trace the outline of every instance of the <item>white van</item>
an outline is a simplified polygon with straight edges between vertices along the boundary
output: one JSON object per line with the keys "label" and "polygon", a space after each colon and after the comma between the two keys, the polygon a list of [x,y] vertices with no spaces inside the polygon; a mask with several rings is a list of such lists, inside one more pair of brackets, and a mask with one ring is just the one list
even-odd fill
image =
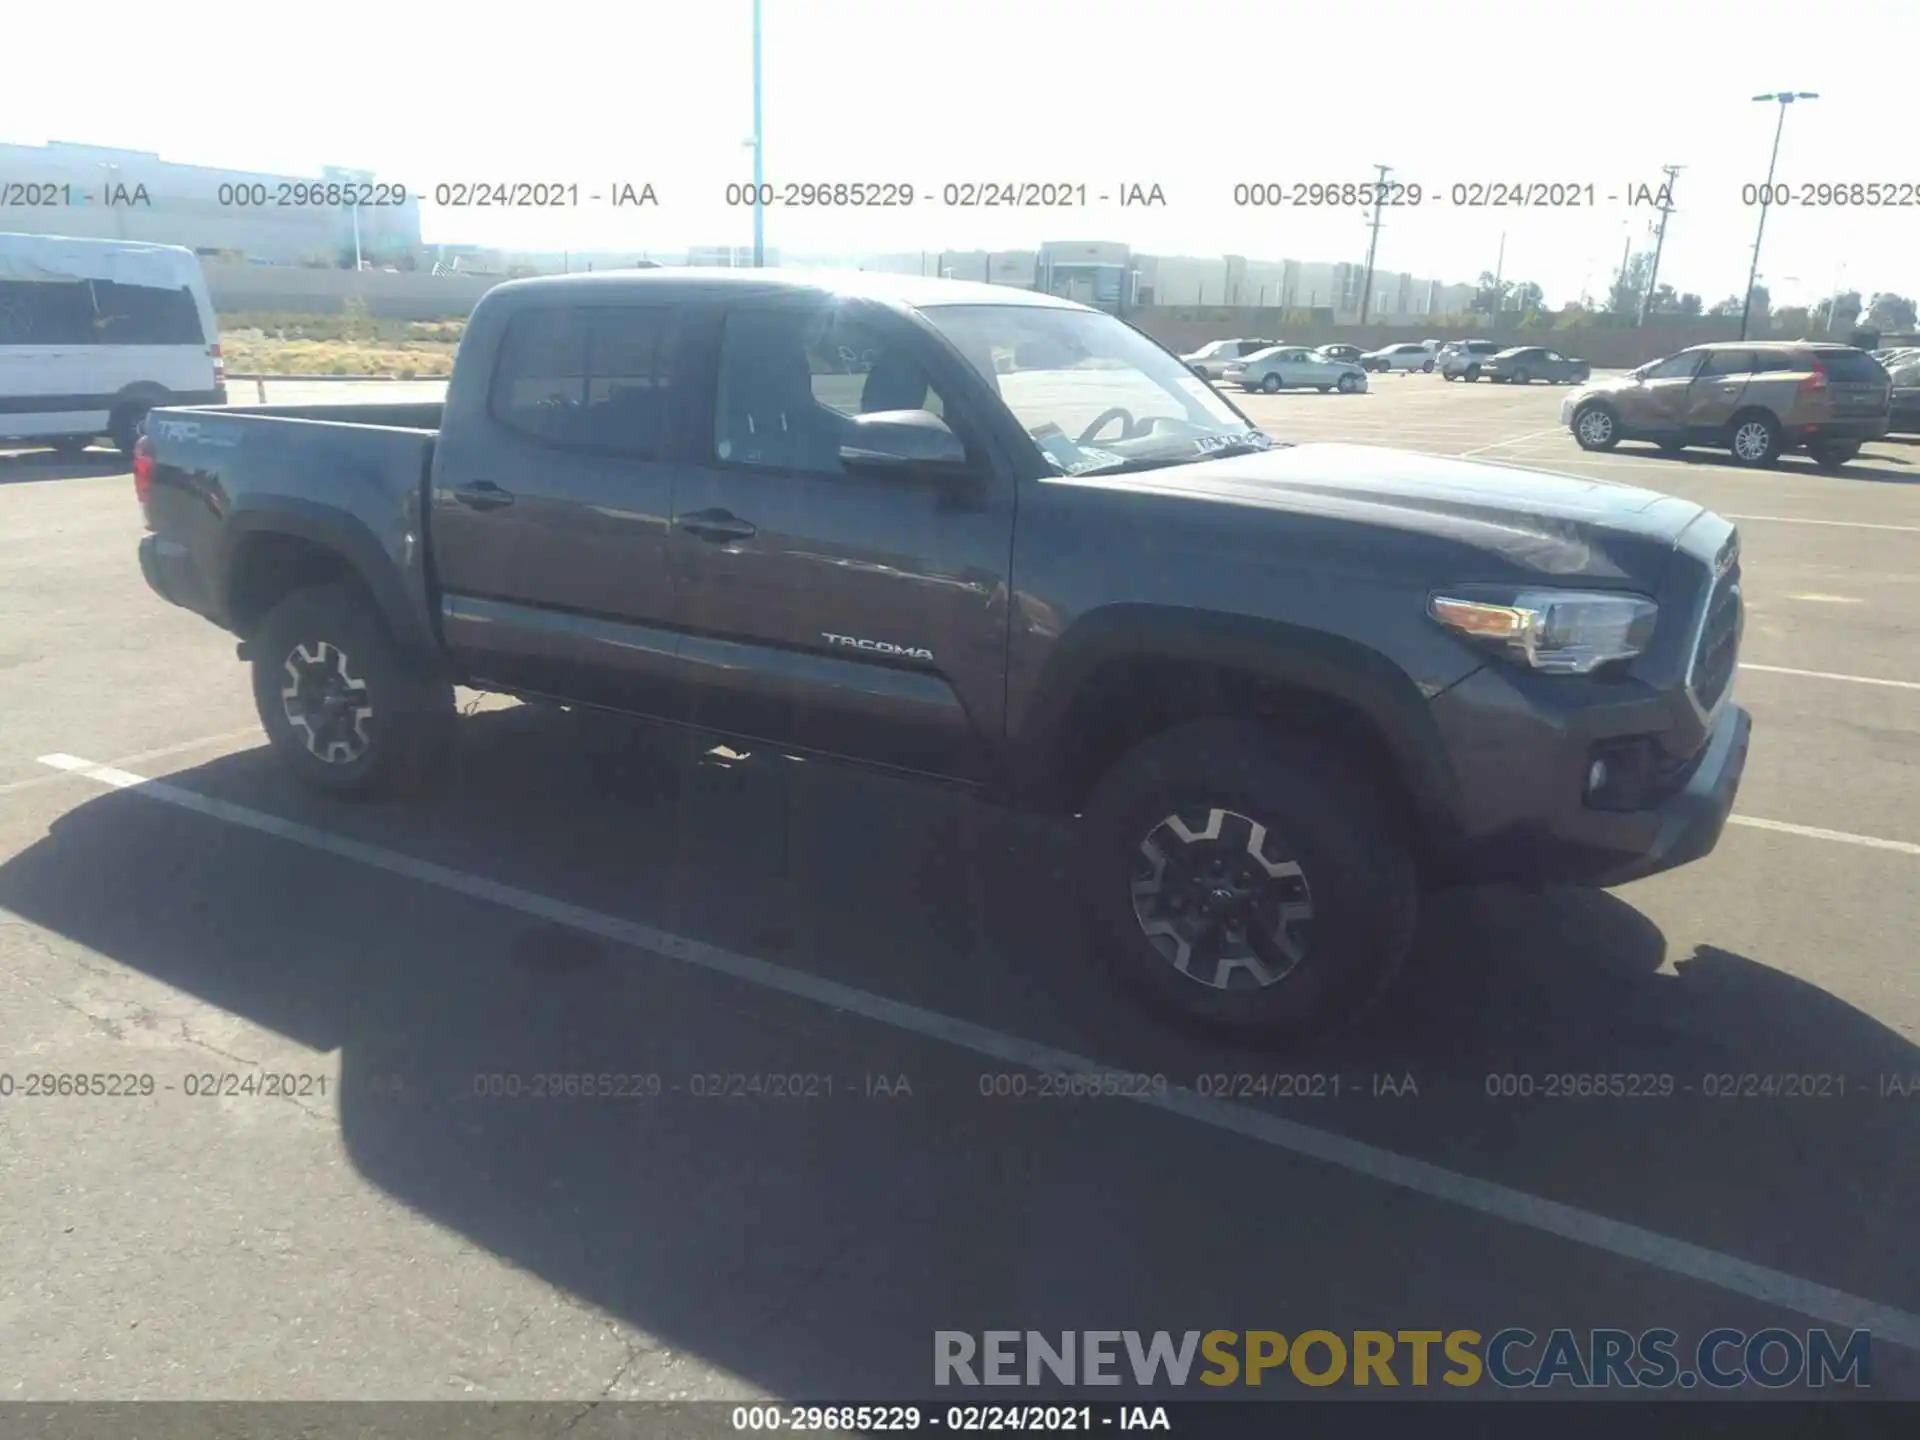
{"label": "white van", "polygon": [[147,411],[154,406],[225,404],[226,390],[217,326],[198,258],[187,248],[122,241],[0,233],[0,441],[42,441],[75,452],[101,434],[130,454]]}

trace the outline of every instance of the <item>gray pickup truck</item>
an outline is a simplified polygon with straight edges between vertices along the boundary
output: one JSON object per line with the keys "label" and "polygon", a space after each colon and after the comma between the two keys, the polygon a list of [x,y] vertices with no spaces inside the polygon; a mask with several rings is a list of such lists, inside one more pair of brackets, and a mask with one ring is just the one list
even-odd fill
{"label": "gray pickup truck", "polygon": [[1611,885],[1700,858],[1716,844],[1745,764],[1750,720],[1730,698],[1743,620],[1736,530],[1694,503],[1636,489],[1366,446],[1277,443],[1172,354],[1115,317],[1042,294],[920,278],[667,269],[518,281],[491,290],[472,315],[443,405],[156,409],[135,454],[143,571],[155,591],[236,634],[272,747],[304,782],[338,794],[404,790],[430,776],[452,737],[454,684],[629,714],[964,785],[1061,816],[1080,829],[1084,899],[1098,953],[1163,1011],[1247,1036],[1284,1040],[1348,1019],[1382,991],[1408,949],[1423,886],[1480,879]]}

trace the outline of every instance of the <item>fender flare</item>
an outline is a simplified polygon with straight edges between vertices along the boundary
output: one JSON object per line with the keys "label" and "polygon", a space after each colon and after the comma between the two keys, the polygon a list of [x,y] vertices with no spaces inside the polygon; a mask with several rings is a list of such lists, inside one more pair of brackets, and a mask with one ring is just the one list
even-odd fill
{"label": "fender flare", "polygon": [[239,559],[250,536],[283,535],[301,539],[338,556],[371,596],[397,643],[421,656],[437,656],[440,650],[423,601],[410,594],[403,570],[369,526],[352,514],[337,507],[289,496],[263,496],[234,510],[226,519],[219,565],[219,602],[222,614],[232,618],[232,587]]}
{"label": "fender flare", "polygon": [[1139,659],[1215,667],[1325,696],[1364,717],[1394,760],[1423,829],[1442,834],[1452,829],[1459,811],[1457,778],[1429,705],[1429,696],[1389,657],[1343,636],[1278,621],[1167,606],[1115,605],[1090,612],[1075,622],[1055,645],[1013,739],[1012,768],[1019,785],[1047,791],[1066,744],[1071,709],[1084,684],[1106,665]]}

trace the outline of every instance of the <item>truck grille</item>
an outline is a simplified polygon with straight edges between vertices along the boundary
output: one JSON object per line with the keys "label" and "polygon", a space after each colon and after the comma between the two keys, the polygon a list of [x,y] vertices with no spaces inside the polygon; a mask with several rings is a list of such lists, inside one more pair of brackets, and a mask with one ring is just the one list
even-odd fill
{"label": "truck grille", "polygon": [[1703,711],[1711,712],[1726,695],[1736,667],[1742,605],[1739,564],[1736,560],[1714,584],[1692,664],[1689,684],[1694,699]]}

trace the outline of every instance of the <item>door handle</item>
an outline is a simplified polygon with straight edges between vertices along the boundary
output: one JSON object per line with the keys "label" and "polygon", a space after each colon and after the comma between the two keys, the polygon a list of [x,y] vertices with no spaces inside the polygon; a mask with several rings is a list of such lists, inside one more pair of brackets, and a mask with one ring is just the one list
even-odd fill
{"label": "door handle", "polygon": [[514,500],[513,494],[490,481],[476,481],[457,487],[454,492],[454,498],[460,503],[474,509],[485,511],[510,506]]}
{"label": "door handle", "polygon": [[725,543],[750,538],[757,534],[757,526],[723,509],[711,509],[703,511],[691,512],[680,517],[677,523],[681,529],[701,539],[714,543]]}

